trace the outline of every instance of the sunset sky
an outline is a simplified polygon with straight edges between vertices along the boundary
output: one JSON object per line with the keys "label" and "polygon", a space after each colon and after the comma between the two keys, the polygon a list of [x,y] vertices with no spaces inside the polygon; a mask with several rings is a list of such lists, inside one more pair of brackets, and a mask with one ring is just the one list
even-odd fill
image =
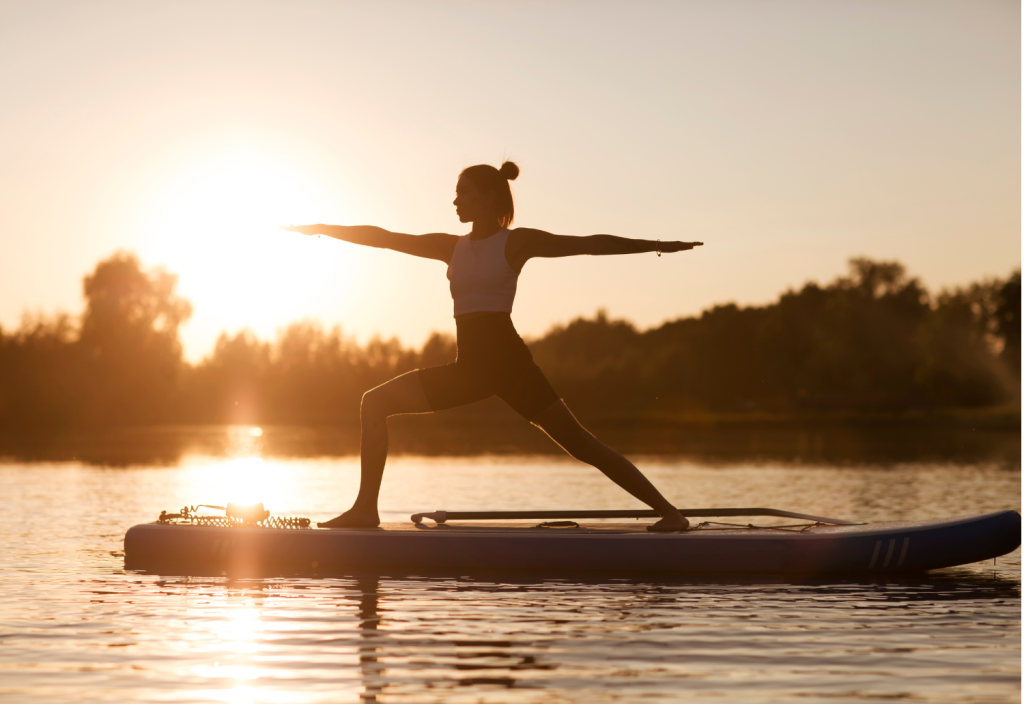
{"label": "sunset sky", "polygon": [[418,345],[431,330],[454,330],[444,264],[277,231],[279,223],[375,224],[395,231],[464,233],[451,205],[458,170],[471,164],[517,160],[516,224],[572,235],[609,233],[638,238],[704,240],[705,248],[684,254],[532,261],[522,276],[513,318],[523,335],[539,335],[552,325],[602,308],[646,327],[723,302],[762,303],[808,280],[826,281],[843,272],[851,255],[901,260],[932,289],[1006,274],[1020,265],[1020,4],[1006,1],[838,2],[435,2],[0,2],[0,326],[10,330],[25,312],[82,311],[81,278],[116,250],[136,251],[146,266],[163,265],[180,276],[179,291],[194,303],[195,315],[181,333],[191,360],[208,353],[218,333],[249,327],[265,339],[291,320],[317,319],[364,340],[377,333]]}

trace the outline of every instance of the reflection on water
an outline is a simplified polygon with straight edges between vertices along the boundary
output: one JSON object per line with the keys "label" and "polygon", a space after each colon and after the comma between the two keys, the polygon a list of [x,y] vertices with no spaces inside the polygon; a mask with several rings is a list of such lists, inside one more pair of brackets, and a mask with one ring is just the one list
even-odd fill
{"label": "reflection on water", "polygon": [[533,582],[374,577],[309,580],[225,580],[129,576],[65,590],[67,596],[80,595],[79,617],[52,625],[7,616],[8,648],[0,653],[7,671],[7,691],[60,702],[73,692],[87,698],[245,702],[305,701],[422,702],[676,701],[688,694],[714,696],[717,700],[750,702],[823,700],[1014,701],[1019,685],[1019,580],[969,569],[919,581],[803,583]]}
{"label": "reflection on water", "polygon": [[[498,703],[672,701],[701,697],[727,702],[889,701],[962,702],[1020,701],[1020,552],[989,562],[912,578],[866,581],[692,580],[685,581],[544,579],[514,574],[439,578],[360,573],[332,578],[177,577],[124,572],[121,539],[126,528],[186,503],[216,503],[252,496],[279,514],[329,517],[353,498],[358,474],[357,457],[315,450],[336,441],[305,431],[235,429],[165,430],[149,447],[144,433],[130,434],[122,447],[110,438],[80,440],[106,449],[88,461],[6,461],[0,468],[8,509],[0,514],[0,536],[6,551],[0,569],[0,695],[7,701],[411,702]],[[735,452],[658,454],[650,445],[634,457],[674,501],[691,505],[769,505],[860,520],[919,518],[1020,507],[1019,455],[1006,454],[1014,439],[1002,438],[993,447],[970,450],[979,460],[937,455],[934,447],[919,458],[815,460],[813,455],[773,460],[771,453],[744,455],[751,441]],[[594,471],[554,455],[424,456],[409,453],[390,462],[381,497],[386,520],[405,519],[411,511],[439,508],[631,507],[637,505]],[[885,438],[861,442],[861,447],[893,447]],[[289,442],[308,451],[290,455]]]}
{"label": "reflection on water", "polygon": [[[459,701],[458,690],[468,690],[465,701],[585,701],[627,699],[642,692],[651,700],[672,700],[684,692],[711,694],[725,685],[734,699],[757,701],[796,695],[842,696],[855,687],[861,700],[907,695],[927,700],[931,685],[938,701],[948,701],[940,690],[983,668],[989,688],[1000,682],[1012,699],[1013,665],[1001,673],[986,660],[993,652],[977,653],[970,633],[962,629],[952,638],[943,630],[976,616],[990,619],[983,604],[1020,598],[1014,580],[961,572],[926,581],[777,584],[768,583],[694,584],[627,582],[494,582],[368,577],[300,583],[274,580],[203,584],[197,581],[160,583],[166,592],[191,590],[194,599],[218,600],[230,594],[240,611],[255,603],[265,618],[254,640],[266,645],[289,643],[292,659],[275,658],[276,669],[301,665],[304,682],[326,679],[337,684],[329,696],[358,695],[362,701]],[[234,657],[222,645],[217,656],[231,658],[217,675],[239,681],[258,671],[260,647]],[[995,629],[1009,655],[1013,650],[1014,621],[1011,609],[1001,624],[988,623],[972,637],[991,639]],[[301,585],[303,605],[331,615],[326,625],[304,612],[300,625],[287,617],[298,605],[293,590]],[[269,667],[261,672],[265,701],[288,686]]]}

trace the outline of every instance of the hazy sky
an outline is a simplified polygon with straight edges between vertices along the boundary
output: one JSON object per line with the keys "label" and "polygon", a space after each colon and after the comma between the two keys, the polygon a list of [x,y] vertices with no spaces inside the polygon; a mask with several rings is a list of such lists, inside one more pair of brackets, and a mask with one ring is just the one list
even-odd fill
{"label": "hazy sky", "polygon": [[515,188],[518,224],[576,236],[601,232],[641,238],[704,240],[704,249],[684,254],[532,261],[522,275],[513,320],[527,336],[601,307],[646,327],[722,302],[763,303],[789,287],[842,274],[849,256],[898,259],[934,288],[1007,273],[1020,264],[1020,5],[1015,2],[868,1],[544,2],[61,2],[0,0],[0,326],[14,327],[24,311],[81,311],[81,279],[101,259],[122,248],[176,272],[196,314],[182,333],[190,359],[208,353],[218,332],[249,327],[265,338],[292,319],[315,318],[365,340],[376,332],[418,345],[430,330],[454,330],[444,264],[273,230],[280,223],[374,224],[403,232],[464,232],[451,207],[457,173],[467,165],[513,157],[523,169]]}

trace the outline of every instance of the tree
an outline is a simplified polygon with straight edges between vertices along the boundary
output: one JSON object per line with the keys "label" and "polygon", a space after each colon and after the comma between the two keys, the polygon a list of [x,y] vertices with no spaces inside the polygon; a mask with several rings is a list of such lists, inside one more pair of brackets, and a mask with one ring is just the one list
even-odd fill
{"label": "tree", "polygon": [[929,396],[929,405],[971,407],[990,405],[1007,400],[1014,395],[1013,388],[1016,384],[1005,364],[996,353],[999,341],[996,335],[995,311],[998,305],[998,292],[1003,284],[994,280],[987,280],[964,287],[942,291],[936,298],[935,306],[921,331],[925,358],[915,377]]}
{"label": "tree", "polygon": [[182,368],[182,351],[178,336],[178,327],[191,316],[191,303],[175,295],[177,277],[159,268],[145,272],[134,254],[119,252],[97,265],[93,273],[84,279],[84,293],[86,300],[79,341],[90,371],[90,388],[85,404],[85,422],[90,423],[131,424],[161,422],[170,418],[179,374]]}
{"label": "tree", "polygon": [[994,313],[996,332],[1002,338],[1003,346],[1000,357],[1015,374],[1019,382],[1021,375],[1021,272],[1018,268],[999,289],[997,297],[997,305]]}
{"label": "tree", "polygon": [[88,376],[77,344],[78,330],[74,320],[66,314],[58,314],[52,318],[26,315],[17,330],[5,336],[0,330],[0,428],[27,428],[71,425],[79,420],[83,386]]}

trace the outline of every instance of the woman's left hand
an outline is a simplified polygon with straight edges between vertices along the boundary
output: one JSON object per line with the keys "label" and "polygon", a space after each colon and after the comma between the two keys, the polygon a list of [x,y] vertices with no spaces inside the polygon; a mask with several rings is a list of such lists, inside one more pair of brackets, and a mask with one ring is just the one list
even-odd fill
{"label": "woman's left hand", "polygon": [[669,253],[689,250],[703,245],[703,242],[692,242],[669,241],[660,243],[660,252],[665,253]]}

